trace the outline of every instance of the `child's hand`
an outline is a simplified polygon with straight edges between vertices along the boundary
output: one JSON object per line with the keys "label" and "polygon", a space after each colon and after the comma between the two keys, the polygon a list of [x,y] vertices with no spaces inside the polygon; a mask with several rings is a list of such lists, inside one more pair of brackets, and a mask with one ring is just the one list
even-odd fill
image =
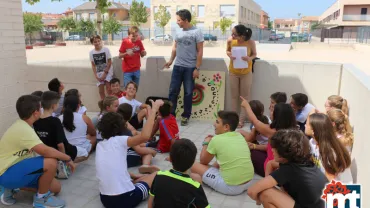
{"label": "child's hand", "polygon": [[153,157],[155,157],[157,153],[158,152],[154,150],[153,149],[151,153]]}
{"label": "child's hand", "polygon": [[140,55],[141,53],[141,57],[142,57],[146,56],[147,52],[145,51],[141,51]]}
{"label": "child's hand", "polygon": [[243,55],[242,60],[249,62],[251,61],[250,57],[246,56],[244,56]]}
{"label": "child's hand", "polygon": [[70,168],[70,169],[72,173],[75,171],[76,166],[72,160],[69,162],[65,164]]}
{"label": "child's hand", "polygon": [[130,56],[132,56],[134,54],[132,50],[131,51],[130,49],[126,51],[126,54]]}
{"label": "child's hand", "polygon": [[164,104],[163,100],[159,99],[154,102],[153,100],[150,100],[151,104],[152,102],[152,109],[156,111],[158,111],[160,107]]}
{"label": "child's hand", "polygon": [[249,106],[249,104],[247,100],[241,96],[240,97],[242,101],[241,106],[244,107],[244,108]]}
{"label": "child's hand", "polygon": [[237,57],[230,56],[231,61],[232,60],[235,60],[236,58]]}
{"label": "child's hand", "polygon": [[165,160],[166,161],[170,161],[170,157],[166,157]]}

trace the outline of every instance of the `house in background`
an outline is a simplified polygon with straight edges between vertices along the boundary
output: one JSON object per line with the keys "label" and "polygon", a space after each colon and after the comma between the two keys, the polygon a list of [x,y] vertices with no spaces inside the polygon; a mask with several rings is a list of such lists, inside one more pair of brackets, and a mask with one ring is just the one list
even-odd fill
{"label": "house in background", "polygon": [[58,25],[57,25],[61,18],[65,17],[64,16],[63,14],[56,14],[46,13],[42,13],[42,21],[44,24],[44,29],[48,31],[56,31],[58,29]]}
{"label": "house in background", "polygon": [[319,19],[319,17],[317,16],[305,16],[301,18],[301,23],[299,28],[299,32],[302,33],[310,33],[311,31],[311,29],[312,25],[317,24]]}
{"label": "house in background", "polygon": [[260,22],[260,26],[258,26],[262,29],[267,29],[268,27],[269,18],[268,13],[262,10],[261,9]]}
{"label": "house in background", "polygon": [[299,19],[288,18],[286,19],[274,19],[273,25],[273,29],[281,31],[287,31],[291,32],[292,31],[297,30],[298,26],[299,25],[301,24],[301,20]]}

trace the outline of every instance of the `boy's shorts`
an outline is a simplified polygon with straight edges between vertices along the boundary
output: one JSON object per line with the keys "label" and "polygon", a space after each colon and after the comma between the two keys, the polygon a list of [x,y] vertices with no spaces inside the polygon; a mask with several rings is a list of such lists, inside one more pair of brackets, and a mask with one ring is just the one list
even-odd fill
{"label": "boy's shorts", "polygon": [[10,189],[23,188],[38,188],[38,179],[42,176],[44,172],[43,168],[44,164],[44,157],[39,156],[37,157],[29,158],[21,161],[8,168],[0,177],[0,184],[6,188]]}
{"label": "boy's shorts", "polygon": [[128,168],[135,167],[141,165],[142,165],[142,157],[139,155],[127,155],[127,166]]}
{"label": "boy's shorts", "polygon": [[142,128],[143,126],[143,121],[141,122],[140,123],[138,119],[138,115],[136,112],[135,114],[129,121],[130,124],[137,130]]}
{"label": "boy's shorts", "polygon": [[[109,71],[106,77],[104,82],[97,82],[97,86],[99,87],[100,85],[104,85],[106,81],[107,82],[111,82],[110,81],[113,77],[113,72]],[[97,75],[99,78],[103,76],[104,72],[98,72]]]}
{"label": "boy's shorts", "polygon": [[129,192],[118,195],[112,196],[104,195],[100,194],[101,201],[104,206],[104,207],[111,208],[122,208],[120,207],[129,208],[133,208],[135,207],[148,197],[149,193],[149,188],[148,184],[142,181],[139,182],[135,184],[135,189]]}
{"label": "boy's shorts", "polygon": [[248,189],[252,184],[252,180],[244,184],[238,185],[230,185],[226,184],[219,171],[219,169],[212,167],[210,167],[203,175],[202,180],[203,182],[218,192],[223,194],[226,195],[238,195],[242,193]]}

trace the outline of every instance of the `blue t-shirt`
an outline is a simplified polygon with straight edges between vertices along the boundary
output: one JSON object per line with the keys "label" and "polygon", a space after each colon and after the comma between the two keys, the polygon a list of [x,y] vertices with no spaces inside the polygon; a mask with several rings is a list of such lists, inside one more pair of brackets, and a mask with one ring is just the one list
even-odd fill
{"label": "blue t-shirt", "polygon": [[197,43],[204,42],[204,38],[202,33],[201,30],[193,26],[194,27],[192,27],[188,29],[181,29],[177,31],[175,40],[177,45],[176,48],[176,60],[175,65],[189,68],[193,68],[196,66],[197,54]]}

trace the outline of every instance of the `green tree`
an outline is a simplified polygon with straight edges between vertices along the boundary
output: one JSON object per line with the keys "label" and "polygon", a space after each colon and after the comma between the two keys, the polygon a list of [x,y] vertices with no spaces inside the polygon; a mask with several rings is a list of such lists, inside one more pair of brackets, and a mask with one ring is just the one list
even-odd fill
{"label": "green tree", "polygon": [[23,13],[23,16],[24,30],[27,35],[29,35],[29,44],[31,44],[32,34],[32,33],[37,32],[42,30],[44,26],[43,25],[42,18],[41,14]]}
{"label": "green tree", "polygon": [[81,20],[77,22],[77,31],[80,32],[84,32],[89,34],[87,35],[90,35],[95,32],[96,28],[96,27],[95,23],[90,20],[86,20],[82,19]]}
{"label": "green tree", "polygon": [[[102,13],[103,15],[111,4],[112,3],[108,0],[88,0],[91,2],[96,2],[97,6],[96,5],[97,13],[97,30],[99,35],[103,34],[102,33]],[[31,5],[35,5],[33,4],[40,2],[40,0],[27,0],[25,1]],[[62,0],[50,0],[53,1],[64,1]]]}
{"label": "green tree", "polygon": [[216,22],[214,26],[215,28],[220,27],[222,33],[224,36],[226,32],[229,28],[230,30],[231,25],[233,24],[232,20],[225,17],[221,18],[219,22]]}
{"label": "green tree", "polygon": [[158,26],[162,28],[164,34],[164,29],[165,27],[168,23],[171,18],[171,14],[167,11],[166,7],[162,5],[160,5],[157,13],[155,13],[154,18],[155,21],[157,22]]}
{"label": "green tree", "polygon": [[314,22],[311,26],[311,30],[315,30],[319,28],[321,25],[322,24],[316,22],[315,24]]}
{"label": "green tree", "polygon": [[268,21],[268,29],[271,29],[269,30],[273,29],[273,21]]}
{"label": "green tree", "polygon": [[73,18],[69,17],[64,17],[57,23],[59,24],[57,24],[60,29],[64,31],[72,31],[76,30],[77,26],[77,23]]}
{"label": "green tree", "polygon": [[192,12],[191,17],[191,22],[190,23],[194,26],[195,26],[200,22],[197,20],[197,16],[195,12]]}
{"label": "green tree", "polygon": [[133,0],[131,5],[129,13],[130,15],[130,20],[131,24],[136,26],[140,26],[141,23],[146,23],[149,16],[149,13],[147,12],[147,8],[144,4],[143,1],[139,2],[138,2],[135,0]]}
{"label": "green tree", "polygon": [[111,42],[113,38],[112,39],[112,35],[117,33],[122,30],[121,29],[122,25],[116,19],[112,17],[109,17],[109,19],[104,21],[103,24],[103,32],[104,34],[108,34],[108,42]]}

